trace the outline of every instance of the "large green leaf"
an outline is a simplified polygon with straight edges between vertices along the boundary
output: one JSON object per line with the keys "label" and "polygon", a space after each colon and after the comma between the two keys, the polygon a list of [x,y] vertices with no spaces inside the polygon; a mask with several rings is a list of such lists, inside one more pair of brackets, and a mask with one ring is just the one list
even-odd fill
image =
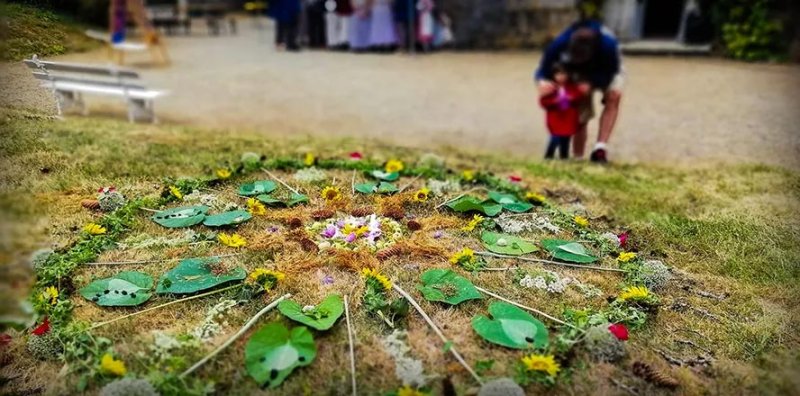
{"label": "large green leaf", "polygon": [[264,194],[256,196],[256,199],[265,204],[271,206],[283,206],[290,207],[302,203],[308,202],[309,200],[307,196],[303,194],[292,193],[288,199],[280,199],[276,197],[270,195]]}
{"label": "large green leaf", "polygon": [[242,280],[246,277],[246,273],[244,269],[238,267],[225,271],[225,267],[220,258],[216,257],[209,257],[207,258],[193,258],[181,260],[177,266],[168,272],[162,275],[159,280],[156,292],[160,294],[188,294],[212,288],[228,282]]}
{"label": "large green leaf", "polygon": [[539,250],[535,244],[529,241],[524,240],[516,236],[488,231],[484,231],[481,236],[481,238],[484,244],[489,251],[502,254],[513,255],[515,256],[530,253]]}
{"label": "large green leaf", "polygon": [[367,183],[363,183],[354,185],[355,190],[364,194],[388,194],[396,192],[399,190],[394,184],[386,182],[371,182]]}
{"label": "large green leaf", "polygon": [[502,211],[502,205],[493,202],[488,200],[486,201],[481,201],[477,198],[472,196],[466,195],[448,203],[447,206],[457,212],[466,212],[475,211],[480,212],[488,216],[494,216],[498,214]]}
{"label": "large green leaf", "polygon": [[430,269],[422,274],[420,277],[422,284],[416,286],[426,300],[444,302],[452,305],[456,305],[462,302],[473,299],[480,299],[483,297],[469,280],[448,269]]}
{"label": "large green leaf", "polygon": [[199,205],[201,206],[189,206],[173,208],[155,213],[151,218],[155,222],[167,228],[179,228],[192,226],[201,223],[204,219],[209,208],[206,206]]}
{"label": "large green leaf", "polygon": [[369,171],[369,175],[377,179],[390,182],[393,181],[397,180],[399,177],[399,172],[392,172],[390,173],[379,170],[374,170],[370,172]]}
{"label": "large green leaf", "polygon": [[310,309],[304,311],[304,307],[295,301],[285,300],[278,304],[278,308],[280,312],[289,318],[318,330],[326,330],[330,329],[344,312],[344,306],[341,295],[336,294],[332,294],[328,296],[319,304]]}
{"label": "large green leaf", "polygon": [[591,263],[596,261],[599,259],[592,255],[584,246],[577,242],[557,239],[547,239],[541,241],[542,246],[553,254],[553,257],[560,260],[581,263]]}
{"label": "large green leaf", "polygon": [[251,337],[245,347],[245,363],[248,374],[263,388],[274,388],[280,385],[292,372],[297,367],[310,365],[315,358],[317,350],[311,333],[304,327],[295,327],[290,331],[281,323],[273,322],[262,327]]}
{"label": "large green leaf", "polygon": [[263,194],[268,194],[275,190],[277,186],[275,182],[267,180],[262,180],[244,184],[239,187],[238,194],[245,196],[253,196]]}
{"label": "large green leaf", "polygon": [[519,349],[542,348],[548,345],[548,331],[543,323],[516,306],[503,302],[492,302],[489,307],[490,318],[482,315],[476,316],[472,321],[472,326],[475,332],[487,341],[510,348]]}
{"label": "large green leaf", "polygon": [[236,211],[231,211],[208,216],[204,219],[203,224],[210,227],[217,227],[233,225],[238,225],[252,218],[252,216],[249,212],[241,210],[234,210]]}
{"label": "large green leaf", "polygon": [[491,191],[487,194],[491,200],[500,204],[501,204],[504,209],[514,212],[519,213],[525,212],[531,209],[533,205],[526,202],[520,201],[515,195],[502,193],[495,191]]}
{"label": "large green leaf", "polygon": [[153,283],[152,277],[145,273],[133,271],[119,273],[112,277],[108,278],[95,280],[88,285],[80,289],[81,296],[88,300],[92,301],[101,306],[133,306],[141,304],[148,300],[151,296],[150,290],[151,290]]}

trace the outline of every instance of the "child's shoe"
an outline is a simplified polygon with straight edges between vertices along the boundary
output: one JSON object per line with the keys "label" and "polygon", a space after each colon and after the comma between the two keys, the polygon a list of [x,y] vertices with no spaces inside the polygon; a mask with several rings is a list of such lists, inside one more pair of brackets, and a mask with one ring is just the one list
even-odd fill
{"label": "child's shoe", "polygon": [[590,156],[590,161],[593,162],[603,164],[608,163],[606,144],[598,142],[592,152]]}

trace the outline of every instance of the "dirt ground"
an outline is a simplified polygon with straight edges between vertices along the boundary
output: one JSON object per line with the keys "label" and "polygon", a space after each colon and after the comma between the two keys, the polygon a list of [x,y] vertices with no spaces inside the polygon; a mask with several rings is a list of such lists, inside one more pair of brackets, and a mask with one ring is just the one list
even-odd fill
{"label": "dirt ground", "polygon": [[[208,37],[200,34],[190,37],[166,38],[173,64],[165,69],[145,65],[150,60],[146,53],[128,57],[142,72],[147,85],[170,91],[169,95],[156,101],[156,111],[162,122],[186,123],[229,130],[246,129],[262,131],[267,135],[341,135],[372,138],[403,145],[431,147],[452,146],[481,151],[505,151],[515,155],[540,157],[547,139],[542,112],[538,107],[531,74],[541,54],[534,52],[447,52],[421,56],[395,55],[363,55],[317,51],[294,53],[276,52],[272,44],[273,27],[265,22],[259,30],[250,20],[242,20],[237,36]],[[730,162],[762,162],[800,170],[800,99],[800,66],[751,64],[708,58],[628,57],[624,61],[628,77],[621,116],[611,143],[611,159],[625,162],[692,163],[719,160]],[[51,99],[36,84],[24,66],[7,64],[0,66],[0,105],[52,108]],[[125,113],[123,104],[102,97],[88,99],[92,111]],[[107,62],[104,50],[91,53],[66,55],[59,60],[86,62]],[[589,135],[597,136],[595,119]]]}

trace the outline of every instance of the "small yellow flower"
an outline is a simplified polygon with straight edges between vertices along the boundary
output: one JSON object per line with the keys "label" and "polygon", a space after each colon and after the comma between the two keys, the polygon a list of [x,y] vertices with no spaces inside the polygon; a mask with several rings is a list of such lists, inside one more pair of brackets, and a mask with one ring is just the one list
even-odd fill
{"label": "small yellow flower", "polygon": [[587,227],[589,224],[589,220],[582,216],[578,215],[576,215],[573,219],[576,224],[581,227]]}
{"label": "small yellow flower", "polygon": [[373,279],[380,283],[387,291],[392,289],[392,284],[390,280],[385,276],[379,273],[377,270],[368,268],[362,268],[361,274],[364,279]]}
{"label": "small yellow flower", "polygon": [[261,285],[266,292],[272,289],[276,286],[278,282],[282,281],[285,277],[284,273],[278,271],[270,270],[263,268],[257,268],[248,275],[248,281],[255,284]]}
{"label": "small yellow flower", "polygon": [[484,217],[478,214],[475,214],[468,224],[463,227],[462,228],[463,231],[469,232],[474,230],[477,226],[483,222],[484,218]]}
{"label": "small yellow flower", "polygon": [[400,172],[404,169],[404,165],[402,161],[395,159],[390,159],[385,165],[385,171],[388,173]]}
{"label": "small yellow flower", "polygon": [[45,300],[49,300],[51,305],[55,305],[57,303],[57,299],[59,295],[59,293],[58,289],[53,286],[48,286],[42,293],[42,299]]}
{"label": "small yellow flower", "polygon": [[229,169],[225,168],[221,168],[216,170],[216,175],[218,178],[223,180],[227,179],[231,177],[231,172]]}
{"label": "small yellow flower", "polygon": [[352,233],[356,235],[356,237],[359,237],[365,234],[369,231],[369,227],[366,225],[358,227],[351,224],[345,224],[345,225],[342,229],[342,233],[346,235],[348,235]]}
{"label": "small yellow flower", "polygon": [[313,153],[306,153],[304,158],[304,162],[305,166],[311,166],[315,164],[316,158]]}
{"label": "small yellow flower", "polygon": [[620,293],[619,298],[620,300],[627,301],[631,300],[634,301],[639,301],[647,299],[650,295],[649,291],[646,287],[642,286],[631,286],[626,288]]}
{"label": "small yellow flower", "polygon": [[423,203],[427,201],[429,197],[430,190],[427,188],[423,188],[414,193],[413,200],[417,202]]}
{"label": "small yellow flower", "polygon": [[230,235],[225,233],[218,233],[218,240],[223,244],[230,247],[237,248],[242,247],[247,245],[246,240],[237,234]]}
{"label": "small yellow flower", "polygon": [[464,181],[470,182],[474,180],[475,178],[475,172],[472,170],[463,170],[461,176]]}
{"label": "small yellow flower", "polygon": [[406,385],[400,388],[399,388],[396,394],[398,396],[428,396],[428,394],[415,389],[408,385]]}
{"label": "small yellow flower", "polygon": [[170,186],[169,188],[170,192],[173,196],[179,200],[181,200],[183,199],[183,195],[181,191],[178,187],[174,186]]}
{"label": "small yellow flower", "polygon": [[527,371],[537,371],[545,373],[551,377],[555,377],[560,370],[560,365],[555,360],[553,355],[547,355],[531,354],[523,357],[521,360]]}
{"label": "small yellow flower", "polygon": [[88,223],[83,229],[85,232],[91,235],[101,235],[106,233],[107,229],[104,227],[98,224],[94,223]]}
{"label": "small yellow flower", "polygon": [[122,360],[115,360],[111,354],[106,353],[102,356],[100,364],[101,371],[105,373],[110,374],[117,376],[124,376],[127,372],[125,364]]}
{"label": "small yellow flower", "polygon": [[475,258],[473,250],[469,248],[465,248],[460,251],[454,254],[449,260],[452,264],[458,264],[464,262],[472,262]]}
{"label": "small yellow flower", "polygon": [[525,199],[530,202],[535,203],[541,204],[545,202],[546,199],[544,195],[533,192],[527,192],[525,196]]}
{"label": "small yellow flower", "polygon": [[257,215],[261,216],[266,214],[266,208],[264,204],[254,198],[248,198],[247,203],[248,211],[253,215]]}
{"label": "small yellow flower", "polygon": [[330,186],[326,186],[322,191],[321,196],[328,202],[336,201],[341,199],[342,195],[340,190],[338,187]]}
{"label": "small yellow flower", "polygon": [[636,258],[637,254],[634,252],[621,252],[618,257],[617,259],[618,261],[623,263],[627,263]]}

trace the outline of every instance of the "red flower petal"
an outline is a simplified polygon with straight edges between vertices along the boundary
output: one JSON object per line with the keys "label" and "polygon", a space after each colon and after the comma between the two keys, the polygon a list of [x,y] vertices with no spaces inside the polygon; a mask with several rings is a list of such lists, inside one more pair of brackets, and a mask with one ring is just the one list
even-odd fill
{"label": "red flower petal", "polygon": [[517,183],[522,181],[522,179],[520,176],[514,175],[509,176],[509,178],[511,182]]}
{"label": "red flower petal", "polygon": [[625,247],[627,242],[628,237],[628,233],[626,232],[624,232],[620,234],[619,233],[618,238],[620,247]]}
{"label": "red flower petal", "polygon": [[50,324],[48,318],[45,318],[43,322],[32,331],[32,334],[39,336],[40,336],[49,332],[50,328]]}
{"label": "red flower petal", "polygon": [[363,157],[361,153],[359,152],[353,152],[349,154],[350,159],[353,160],[361,160]]}
{"label": "red flower petal", "polygon": [[9,335],[5,333],[1,334],[0,335],[0,348],[5,347],[11,343],[12,339],[13,338]]}
{"label": "red flower petal", "polygon": [[608,330],[618,339],[622,341],[627,341],[629,338],[629,333],[627,328],[624,324],[617,323],[609,325]]}

